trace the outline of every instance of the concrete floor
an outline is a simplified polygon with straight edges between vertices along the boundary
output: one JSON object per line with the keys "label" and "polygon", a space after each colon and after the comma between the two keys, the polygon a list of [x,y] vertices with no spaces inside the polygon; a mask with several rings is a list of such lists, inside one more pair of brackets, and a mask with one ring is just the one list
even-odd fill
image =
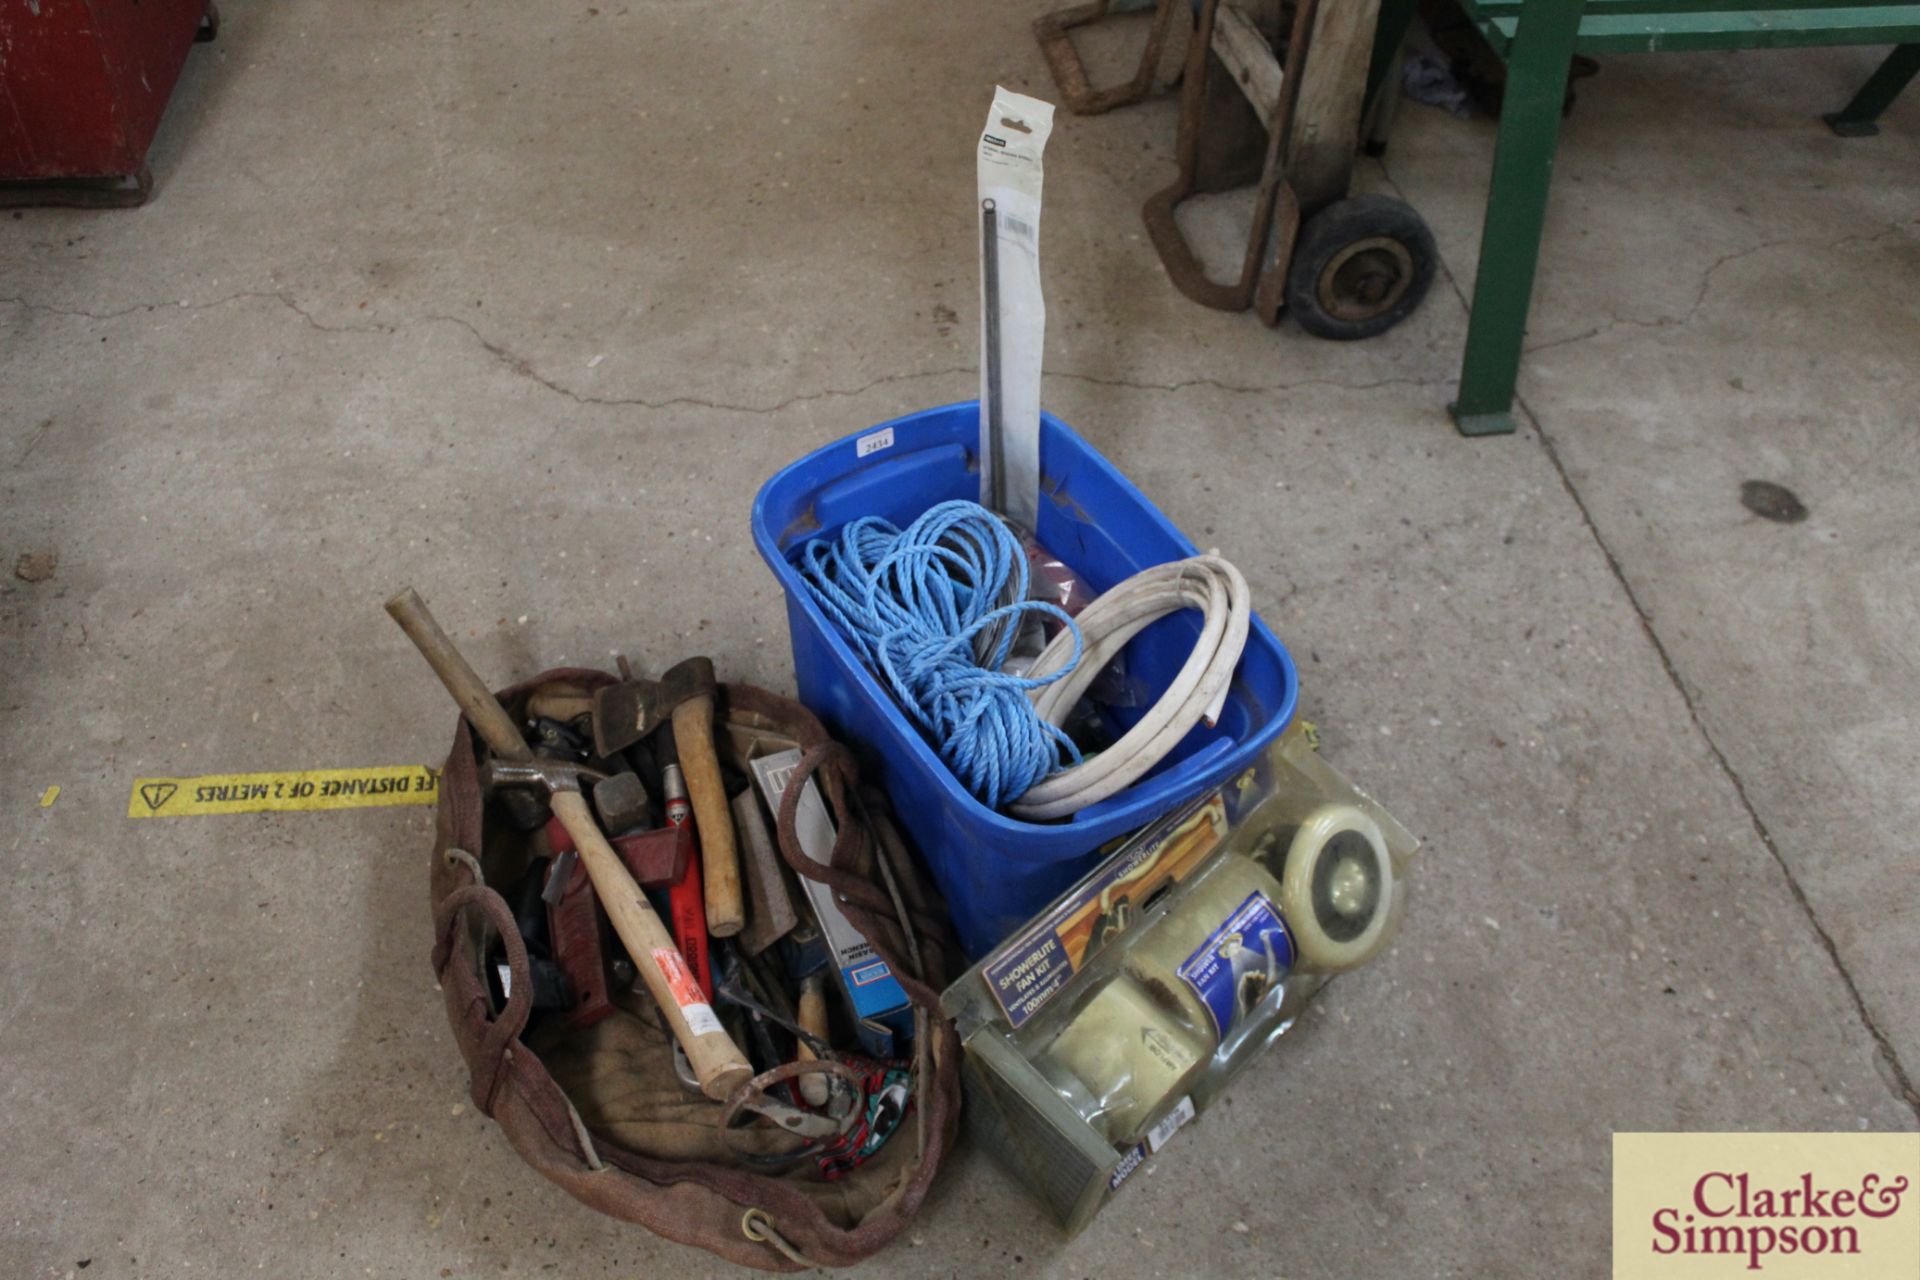
{"label": "concrete floor", "polygon": [[[194,52],[153,156],[159,195],[138,213],[30,212],[0,224],[0,555],[57,549],[54,577],[2,585],[6,894],[0,900],[0,1094],[13,1156],[0,1171],[0,1275],[705,1275],[730,1268],[587,1212],[530,1172],[471,1108],[425,962],[426,809],[129,822],[133,776],[437,760],[451,725],[448,703],[378,607],[402,583],[419,585],[487,673],[706,650],[733,675],[791,688],[781,603],[746,534],[749,497],[776,466],[850,430],[973,393],[976,367],[971,141],[993,82],[1051,93],[1026,25],[1036,5],[578,3],[542,13],[493,0],[398,6],[229,0],[221,41]],[[1609,59],[1566,125],[1516,437],[1464,442],[1443,415],[1461,344],[1494,126],[1406,105],[1387,161],[1363,167],[1361,186],[1404,193],[1435,224],[1447,271],[1419,316],[1383,340],[1339,346],[1198,308],[1174,294],[1140,232],[1138,202],[1170,176],[1171,100],[1058,126],[1047,160],[1048,400],[1185,527],[1245,567],[1261,610],[1298,656],[1327,753],[1425,837],[1417,903],[1392,954],[1329,992],[1305,1027],[1135,1180],[1089,1233],[1063,1244],[1013,1181],[971,1149],[948,1167],[916,1230],[863,1275],[1605,1276],[1611,1132],[1648,1129],[1914,1129],[1919,1105],[1920,533],[1911,498],[1920,468],[1920,94],[1893,108],[1878,139],[1838,142],[1820,124],[1880,56],[1877,50]],[[1812,511],[1799,525],[1762,522],[1738,502],[1749,478],[1789,485]]]}

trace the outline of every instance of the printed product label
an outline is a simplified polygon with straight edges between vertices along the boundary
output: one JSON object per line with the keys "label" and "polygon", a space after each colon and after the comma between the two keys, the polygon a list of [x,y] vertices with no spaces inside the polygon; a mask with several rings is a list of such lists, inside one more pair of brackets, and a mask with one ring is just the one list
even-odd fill
{"label": "printed product label", "polygon": [[865,986],[890,977],[890,971],[885,963],[876,961],[875,963],[849,970],[847,974],[849,981],[856,986]]}
{"label": "printed product label", "polygon": [[1176,1077],[1184,1073],[1198,1061],[1198,1057],[1181,1042],[1158,1027],[1146,1026],[1141,1028],[1141,1044],[1145,1051],[1157,1061],[1167,1075]]}
{"label": "printed product label", "polygon": [[1108,1179],[1110,1192],[1117,1189],[1145,1160],[1148,1154],[1145,1144],[1136,1146],[1124,1156]]}
{"label": "printed product label", "polygon": [[686,1019],[690,1030],[695,1035],[702,1035],[725,1030],[710,1006],[702,1000],[694,1003],[682,1006],[682,1012]]}
{"label": "printed product label", "polygon": [[684,958],[678,950],[673,948],[654,948],[651,954],[664,977],[675,1002],[679,1007],[693,1034],[699,1035],[724,1029],[705,998]]}
{"label": "printed product label", "polygon": [[1195,1117],[1195,1109],[1190,1097],[1183,1097],[1173,1110],[1150,1129],[1146,1136],[1145,1145],[1150,1152],[1157,1153],[1174,1133]]}
{"label": "printed product label", "polygon": [[1112,940],[1136,924],[1148,899],[1161,887],[1182,877],[1216,846],[1227,830],[1224,799],[1215,792],[1167,821],[1140,832],[1022,932],[996,948],[982,965],[982,974],[993,997],[1013,1027],[1020,1026],[1063,989],[1071,978]]}
{"label": "printed product label", "polygon": [[1259,890],[1249,895],[1177,970],[1211,1012],[1217,1036],[1222,1037],[1282,979],[1293,963],[1294,951],[1288,931],[1273,903]]}

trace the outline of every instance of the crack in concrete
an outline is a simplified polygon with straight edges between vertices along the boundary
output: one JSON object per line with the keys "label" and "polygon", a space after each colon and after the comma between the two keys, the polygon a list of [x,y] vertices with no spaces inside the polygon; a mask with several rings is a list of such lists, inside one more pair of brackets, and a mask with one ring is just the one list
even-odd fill
{"label": "crack in concrete", "polygon": [[1901,1061],[1894,1045],[1873,1014],[1829,930],[1825,926],[1775,838],[1750,797],[1742,777],[1711,732],[1672,655],[1630,581],[1624,567],[1604,537],[1538,415],[1518,393],[1514,402],[1526,415],[1541,446],[1629,604],[1696,730],[1720,771],[1726,776],[1757,837],[1778,866],[1791,894],[1841,980],[1859,1019],[1872,1039],[1890,1076],[1894,1094],[1920,1118],[1920,1093]]}
{"label": "crack in concrete", "polygon": [[14,464],[16,468],[22,465],[26,462],[42,439],[51,430],[55,419],[47,418],[40,423],[20,452]]}
{"label": "crack in concrete", "polygon": [[658,400],[641,397],[601,397],[581,393],[539,372],[528,359],[484,335],[476,326],[458,316],[436,314],[422,318],[417,324],[446,323],[466,331],[483,350],[511,372],[548,391],[582,405],[601,407],[637,407],[655,410],[678,406],[689,406],[751,414],[770,414],[819,399],[855,397],[873,388],[889,383],[975,371],[970,367],[951,367],[885,375],[850,389],[825,388],[815,392],[797,394],[772,405],[760,406],[716,401],[694,396],[681,395]]}
{"label": "crack in concrete", "polygon": [[660,409],[683,405],[754,414],[774,413],[806,401],[835,397],[852,397],[885,383],[974,371],[972,366],[926,370],[882,376],[852,389],[826,388],[816,392],[798,394],[771,405],[738,404],[690,396],[650,399],[643,397],[602,397],[581,393],[537,371],[531,361],[490,338],[469,321],[455,315],[433,314],[397,325],[377,322],[339,325],[322,322],[287,291],[246,290],[198,303],[140,303],[109,311],[66,308],[14,296],[0,297],[0,301],[35,312],[107,322],[142,312],[203,311],[251,300],[274,300],[301,318],[309,327],[330,334],[396,334],[412,328],[438,324],[450,325],[466,332],[483,351],[515,375],[579,404],[600,407],[633,407]]}
{"label": "crack in concrete", "polygon": [[245,290],[204,302],[181,301],[168,303],[146,302],[133,304],[116,310],[99,312],[40,303],[18,296],[0,297],[0,302],[14,305],[28,311],[100,321],[109,321],[144,312],[188,311],[195,312],[214,309],[249,300],[271,300],[279,302],[299,316],[311,327],[328,333],[397,332],[394,326],[378,324],[362,325],[329,325],[320,321],[285,291],[265,290]]}
{"label": "crack in concrete", "polygon": [[[1852,1001],[1854,1012],[1874,1043],[1890,1077],[1890,1091],[1920,1118],[1920,1094],[1887,1033],[1880,1027],[1831,933],[1825,926],[1772,833],[1749,796],[1744,780],[1707,727],[1701,712],[1672,655],[1630,581],[1622,563],[1608,543],[1545,428],[1542,418],[1516,390],[1514,399],[1616,581],[1715,764],[1727,779],[1759,840],[1778,866],[1793,898],[1814,933]],[[1724,255],[1707,269],[1697,296],[1682,324],[1704,306],[1714,272],[1728,263],[1763,250],[1803,241],[1780,239]],[[1856,240],[1873,244],[1919,224],[1916,220],[1895,224],[1871,236],[1855,234],[1815,243],[1809,247],[1836,248]],[[1457,277],[1442,259],[1438,267],[1462,305],[1471,313],[1471,304]],[[1616,319],[1581,341],[1622,323],[1667,328],[1659,323]],[[1381,161],[1379,167],[1389,186],[1405,198]],[[1526,353],[1566,344],[1568,340],[1545,344]]]}
{"label": "crack in concrete", "polygon": [[[794,395],[771,405],[741,404],[685,395],[656,399],[639,396],[598,396],[578,391],[540,372],[529,359],[489,337],[464,317],[439,312],[397,325],[380,323],[334,325],[322,322],[286,290],[247,290],[199,303],[141,303],[105,312],[58,307],[11,295],[0,300],[30,311],[108,322],[141,312],[204,311],[251,299],[277,301],[319,332],[394,334],[425,325],[446,324],[462,330],[494,360],[516,376],[581,405],[596,407],[634,407],[655,410],[683,406],[752,414],[772,414],[819,399],[855,397],[879,386],[897,382],[977,372],[976,366],[955,366],[885,375],[851,388],[828,388]],[[1066,371],[1045,371],[1042,376],[1115,388],[1173,393],[1201,386],[1235,394],[1264,394],[1316,387],[1365,391],[1391,386],[1429,386],[1448,381],[1443,378],[1391,377],[1362,382],[1312,378],[1261,384],[1235,384],[1212,378],[1195,378],[1163,383]]]}
{"label": "crack in concrete", "polygon": [[1522,354],[1530,355],[1587,341],[1621,327],[1657,329],[1684,327],[1692,322],[1704,307],[1711,291],[1715,274],[1727,265],[1772,249],[1790,247],[1818,250],[1840,248],[1854,243],[1871,244],[1899,235],[1920,222],[1895,222],[1882,231],[1869,235],[1854,233],[1833,239],[1811,239],[1803,237],[1786,237],[1767,241],[1722,255],[1704,271],[1693,303],[1680,316],[1661,316],[1648,319],[1633,317],[1610,316],[1605,323],[1585,332],[1525,347]]}

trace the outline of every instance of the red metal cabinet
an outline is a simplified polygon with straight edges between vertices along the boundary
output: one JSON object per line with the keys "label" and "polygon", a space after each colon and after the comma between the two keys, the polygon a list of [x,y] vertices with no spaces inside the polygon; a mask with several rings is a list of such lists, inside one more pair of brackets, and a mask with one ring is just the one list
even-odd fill
{"label": "red metal cabinet", "polygon": [[192,42],[213,37],[218,18],[209,0],[0,0],[0,184],[0,203],[138,204],[151,188],[145,155]]}

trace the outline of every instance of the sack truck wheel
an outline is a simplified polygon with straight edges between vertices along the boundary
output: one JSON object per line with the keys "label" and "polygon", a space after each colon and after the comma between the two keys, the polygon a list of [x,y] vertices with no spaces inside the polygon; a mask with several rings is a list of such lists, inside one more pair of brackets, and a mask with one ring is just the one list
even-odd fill
{"label": "sack truck wheel", "polygon": [[1339,341],[1376,337],[1412,314],[1427,293],[1435,273],[1438,252],[1432,234],[1420,215],[1402,200],[1379,194],[1365,194],[1340,200],[1310,217],[1302,230],[1286,278],[1285,305],[1303,329],[1317,336]]}

